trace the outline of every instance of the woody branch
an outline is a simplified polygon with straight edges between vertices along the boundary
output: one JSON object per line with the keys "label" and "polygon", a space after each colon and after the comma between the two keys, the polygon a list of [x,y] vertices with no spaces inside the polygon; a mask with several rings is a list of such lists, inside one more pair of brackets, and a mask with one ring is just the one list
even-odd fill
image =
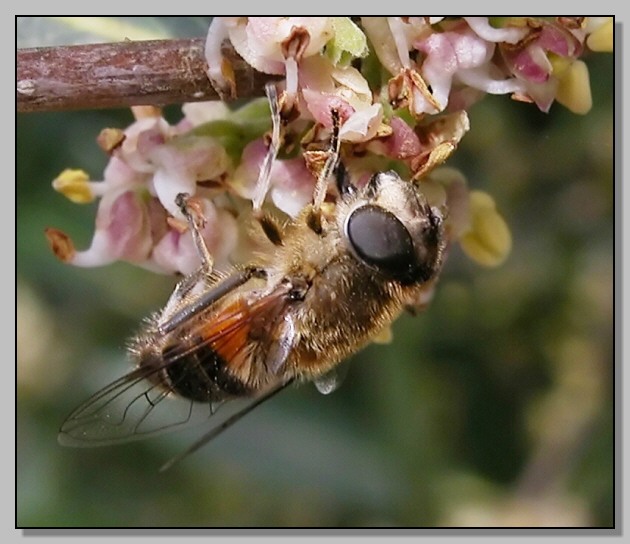
{"label": "woody branch", "polygon": [[[205,73],[208,67],[204,55],[204,38],[193,39],[134,41],[112,43],[18,49],[16,57],[16,96],[18,112],[34,112],[127,107],[137,105],[162,105],[220,99]],[[230,49],[225,52],[232,64],[238,98],[264,97],[264,84],[273,77],[254,70]]]}

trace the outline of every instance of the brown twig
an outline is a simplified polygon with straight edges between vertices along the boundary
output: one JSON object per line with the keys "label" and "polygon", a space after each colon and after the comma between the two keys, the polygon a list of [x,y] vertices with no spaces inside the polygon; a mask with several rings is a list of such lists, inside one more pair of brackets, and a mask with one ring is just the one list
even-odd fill
{"label": "brown twig", "polygon": [[[33,112],[124,107],[135,105],[161,105],[219,99],[206,74],[207,64],[204,55],[204,38],[194,39],[137,41],[114,43],[22,49],[17,51],[16,95],[18,112]],[[254,70],[234,53],[229,56],[233,66],[238,99],[264,95],[264,85],[271,77]]]}

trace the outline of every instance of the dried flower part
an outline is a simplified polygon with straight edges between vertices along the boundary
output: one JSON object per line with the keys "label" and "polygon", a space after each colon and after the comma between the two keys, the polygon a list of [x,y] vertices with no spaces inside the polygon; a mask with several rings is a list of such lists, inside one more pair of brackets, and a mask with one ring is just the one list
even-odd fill
{"label": "dried flower part", "polygon": [[110,154],[121,145],[126,137],[124,131],[114,128],[104,128],[97,137],[97,143],[106,153]]}
{"label": "dried flower part", "polygon": [[388,82],[388,87],[389,101],[394,109],[407,108],[416,119],[421,119],[426,114],[432,114],[440,112],[444,109],[446,104],[442,105],[435,97],[428,84],[419,72],[412,69],[406,68]]}
{"label": "dried flower part", "polygon": [[413,179],[420,179],[437,167],[444,163],[455,150],[461,139],[470,127],[468,116],[464,110],[450,115],[441,116],[417,128],[423,151],[411,160],[411,169],[413,173]]}
{"label": "dried flower part", "polygon": [[70,238],[62,231],[56,228],[48,227],[45,231],[46,238],[52,251],[57,258],[63,262],[72,262],[75,252],[74,246]]}
{"label": "dried flower part", "polygon": [[304,55],[310,43],[310,35],[307,29],[301,26],[293,26],[288,36],[280,43],[282,54],[285,59],[293,58],[296,61],[300,61]]}

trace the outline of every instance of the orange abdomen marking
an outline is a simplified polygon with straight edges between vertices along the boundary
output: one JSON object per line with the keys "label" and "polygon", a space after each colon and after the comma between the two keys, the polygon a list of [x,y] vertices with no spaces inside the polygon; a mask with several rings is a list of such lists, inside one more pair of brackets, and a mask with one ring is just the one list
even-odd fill
{"label": "orange abdomen marking", "polygon": [[249,344],[249,334],[251,326],[251,308],[242,300],[238,300],[224,309],[218,316],[202,326],[198,333],[203,343],[207,343],[229,366],[234,364]]}

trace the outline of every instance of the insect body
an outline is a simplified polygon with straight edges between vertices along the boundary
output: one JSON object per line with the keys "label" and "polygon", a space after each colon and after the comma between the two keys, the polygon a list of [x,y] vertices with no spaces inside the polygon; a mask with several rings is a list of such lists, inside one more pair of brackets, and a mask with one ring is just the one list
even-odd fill
{"label": "insect body", "polygon": [[[136,439],[191,421],[198,410],[207,418],[220,403],[239,398],[253,399],[247,410],[294,381],[312,381],[330,387],[329,377],[339,363],[371,341],[436,279],[441,267],[444,248],[442,213],[429,205],[417,186],[388,171],[375,174],[362,189],[345,182],[339,184],[341,195],[336,203],[322,203],[318,197],[283,228],[267,217],[261,220],[268,248],[254,256],[248,264],[227,274],[216,272],[199,231],[200,216],[196,212],[193,199],[181,194],[177,200],[189,223],[203,262],[201,269],[180,281],[164,310],[148,319],[140,333],[131,341],[129,350],[137,368],[96,395],[72,413],[60,431],[61,442],[73,445],[95,445]],[[223,429],[228,423],[210,432],[186,452],[196,449]],[[326,169],[334,169],[343,181],[343,170],[334,154]],[[157,414],[169,413],[170,423],[153,421]],[[175,414],[171,398],[179,398],[180,413]]]}

